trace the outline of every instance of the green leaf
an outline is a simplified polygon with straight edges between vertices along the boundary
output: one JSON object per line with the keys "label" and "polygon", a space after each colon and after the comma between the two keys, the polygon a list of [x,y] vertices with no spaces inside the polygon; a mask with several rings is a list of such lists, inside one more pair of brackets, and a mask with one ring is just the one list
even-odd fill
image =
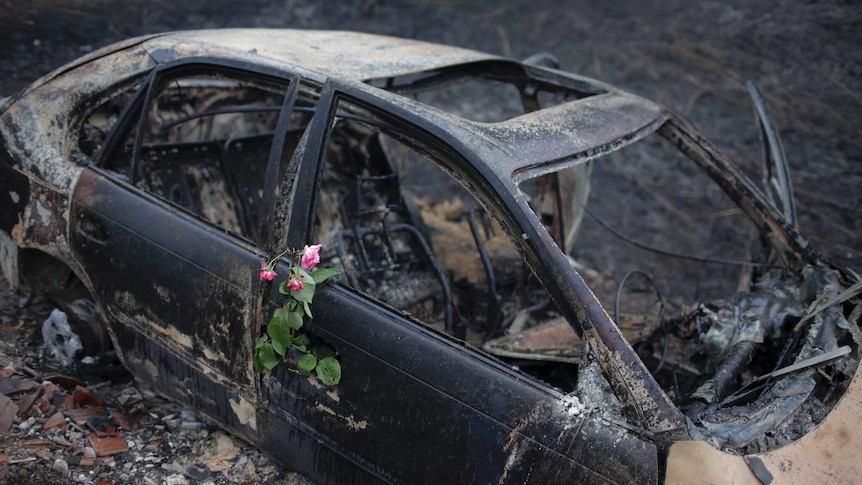
{"label": "green leaf", "polygon": [[273,346],[270,344],[266,344],[258,349],[257,356],[261,365],[265,368],[269,370],[275,367],[278,363],[278,359],[274,352]]}
{"label": "green leaf", "polygon": [[292,273],[299,277],[305,283],[313,279],[309,273],[305,270],[298,266],[296,266],[291,268]]}
{"label": "green leaf", "polygon": [[289,312],[284,308],[279,308],[274,311],[273,316],[268,325],[271,326],[280,322],[286,324]]}
{"label": "green leaf", "polygon": [[321,346],[316,346],[312,349],[312,353],[318,357],[318,358],[335,357],[336,353],[335,349],[330,346],[326,345],[319,345]]}
{"label": "green leaf", "polygon": [[303,352],[307,352],[307,347],[311,344],[309,339],[306,334],[301,334],[294,337],[292,344],[294,348]]}
{"label": "green leaf", "polygon": [[309,302],[302,302],[303,304],[303,308],[305,315],[306,315],[310,318],[313,318],[310,308]]}
{"label": "green leaf", "polygon": [[257,350],[260,348],[269,341],[269,337],[266,335],[261,335],[256,342],[255,346],[255,350]]}
{"label": "green leaf", "polygon": [[311,276],[303,269],[296,267],[291,270],[296,277],[300,277],[304,287],[301,291],[292,293],[292,297],[301,302],[306,302],[310,303],[313,299],[316,288],[316,284]]}
{"label": "green leaf", "polygon": [[283,357],[286,353],[286,351],[290,344],[286,346],[277,340],[273,340],[272,343],[273,350],[274,350],[276,354]]}
{"label": "green leaf", "polygon": [[257,354],[256,353],[253,357],[253,365],[254,371],[258,373],[262,373],[266,370],[262,365]]}
{"label": "green leaf", "polygon": [[297,366],[302,374],[306,376],[310,376],[312,371],[315,369],[318,364],[318,359],[312,354],[306,354],[297,362]]}
{"label": "green leaf", "polygon": [[287,311],[291,312],[295,311],[298,303],[295,299],[291,298],[290,298],[285,301],[284,306],[284,307]]}
{"label": "green leaf", "polygon": [[289,313],[286,321],[286,325],[290,328],[296,330],[301,329],[304,323],[302,317],[302,313],[294,311]]}
{"label": "green leaf", "polygon": [[288,313],[286,319],[278,318],[274,318],[268,326],[267,329],[267,334],[271,337],[274,342],[278,342],[282,348],[288,348],[291,344],[291,340],[290,313]]}
{"label": "green leaf", "polygon": [[340,381],[342,373],[340,363],[333,357],[327,357],[322,359],[317,363],[316,370],[318,378],[324,385],[331,386],[337,385]]}
{"label": "green leaf", "polygon": [[339,275],[343,272],[339,269],[335,268],[319,268],[311,274],[312,277],[317,285],[318,285],[331,278]]}
{"label": "green leaf", "polygon": [[[313,281],[306,282],[305,280],[303,281],[304,287],[301,291],[292,293],[293,298],[301,302],[305,302],[310,303],[313,299],[316,288],[316,286]],[[311,277],[306,279],[311,280]]]}

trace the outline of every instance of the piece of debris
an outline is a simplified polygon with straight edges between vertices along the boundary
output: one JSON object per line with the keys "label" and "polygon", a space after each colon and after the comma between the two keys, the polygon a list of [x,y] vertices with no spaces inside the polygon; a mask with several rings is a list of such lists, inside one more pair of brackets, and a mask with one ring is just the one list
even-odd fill
{"label": "piece of debris", "polygon": [[97,456],[109,456],[125,452],[129,450],[128,443],[118,434],[110,434],[104,437],[97,436],[99,434],[94,432],[88,434],[87,437],[91,445]]}
{"label": "piece of debris", "polygon": [[[57,374],[31,376],[6,368],[0,377],[0,427],[0,480],[10,483],[20,482],[30,476],[29,467],[38,466],[79,483],[127,483],[149,479],[154,483],[177,482],[185,474],[185,480],[209,479],[215,484],[226,484],[260,482],[280,476],[280,469],[272,464],[261,454],[247,445],[238,446],[231,437],[221,432],[209,435],[210,426],[190,410],[177,408],[159,399],[144,400],[139,390],[129,385],[97,385],[106,394],[95,394],[80,380]],[[49,395],[48,402],[56,403],[46,413],[41,406],[30,405],[19,415],[19,402],[42,402],[33,396]],[[164,422],[153,417],[166,416],[177,415],[178,425],[170,430],[155,423]],[[86,395],[87,399],[73,399],[63,387],[55,386],[58,381],[74,386],[73,394]],[[176,456],[185,464],[178,469],[169,465]],[[134,412],[138,419],[133,422],[120,406]]]}
{"label": "piece of debris", "polygon": [[230,437],[222,433],[216,433],[210,443],[210,448],[211,457],[207,460],[206,465],[209,470],[213,472],[224,472],[228,470],[233,466],[238,450],[233,441]]}
{"label": "piece of debris", "polygon": [[69,324],[65,313],[55,308],[42,326],[42,334],[47,352],[63,366],[69,366],[73,361],[77,352],[82,349],[80,337],[73,332]]}
{"label": "piece of debris", "polygon": [[18,410],[18,406],[10,399],[4,395],[0,395],[0,433],[4,433],[8,432],[12,425]]}

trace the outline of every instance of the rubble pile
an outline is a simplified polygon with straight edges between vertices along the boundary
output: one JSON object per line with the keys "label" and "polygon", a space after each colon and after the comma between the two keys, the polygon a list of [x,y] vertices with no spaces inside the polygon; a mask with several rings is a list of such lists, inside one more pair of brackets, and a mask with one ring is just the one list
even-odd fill
{"label": "rubble pile", "polygon": [[51,313],[51,306],[44,300],[29,301],[19,297],[0,273],[0,483],[79,484],[145,484],[149,485],[218,484],[310,484],[303,476],[287,472],[256,449],[220,430],[219,426],[201,416],[138,385],[119,363],[100,364],[98,359],[86,359],[64,368],[48,356],[41,338],[40,323]]}

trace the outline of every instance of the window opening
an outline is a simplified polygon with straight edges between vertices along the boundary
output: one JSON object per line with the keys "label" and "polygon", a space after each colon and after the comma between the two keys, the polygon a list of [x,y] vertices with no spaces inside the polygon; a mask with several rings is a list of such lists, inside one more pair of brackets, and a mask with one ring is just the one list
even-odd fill
{"label": "window opening", "polygon": [[370,85],[406,96],[410,96],[420,102],[472,121],[485,122],[501,122],[528,113],[601,93],[601,89],[587,84],[545,73],[541,80],[532,75],[529,68],[517,63],[506,61],[491,61],[455,66],[394,77],[369,80]]}
{"label": "window opening", "polygon": [[[164,84],[148,107],[142,127],[141,146],[137,164],[130,163],[136,135],[134,131],[127,135],[124,144],[115,159],[109,161],[106,168],[125,175],[139,187],[225,230],[254,241],[259,241],[265,176],[272,146],[274,133],[284,102],[285,86],[268,82],[241,80],[218,76],[198,75],[174,79]],[[308,106],[298,106],[291,115],[285,145],[285,156],[291,156],[312,114]],[[130,173],[134,165],[136,173]]]}
{"label": "window opening", "polygon": [[[552,320],[565,322],[542,285],[536,280],[510,238],[469,192],[440,167],[440,155],[402,132],[393,132],[393,127],[343,104],[332,128],[322,172],[316,212],[314,241],[324,243],[323,259],[345,270],[345,284],[414,318],[427,327],[462,338],[477,348],[483,349],[510,330],[531,328]],[[570,389],[574,386],[572,348],[556,348],[561,359],[553,367],[514,352],[502,357],[555,385]]]}
{"label": "window opening", "polygon": [[130,86],[122,87],[120,92],[110,94],[107,99],[87,113],[80,128],[78,146],[82,153],[92,160],[97,159],[109,134],[113,129],[129,103],[143,82],[139,79],[133,82]]}

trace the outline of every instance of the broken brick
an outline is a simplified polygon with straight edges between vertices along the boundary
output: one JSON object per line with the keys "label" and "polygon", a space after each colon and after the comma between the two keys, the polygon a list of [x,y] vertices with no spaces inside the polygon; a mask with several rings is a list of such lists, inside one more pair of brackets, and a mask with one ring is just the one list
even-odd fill
{"label": "broken brick", "polygon": [[0,381],[0,393],[7,395],[12,393],[28,391],[37,385],[35,381],[28,379],[24,379],[16,377],[11,377]]}
{"label": "broken brick", "polygon": [[14,422],[14,418],[18,410],[18,406],[10,399],[4,395],[0,394],[0,434],[4,434],[8,432]]}
{"label": "broken brick", "polygon": [[43,416],[49,416],[55,414],[57,411],[56,407],[44,400],[40,400],[39,408]]}
{"label": "broken brick", "polygon": [[104,416],[105,414],[105,409],[100,407],[94,408],[86,408],[68,409],[62,412],[76,424],[81,425],[85,425],[89,419]]}
{"label": "broken brick", "polygon": [[70,390],[75,389],[84,385],[83,382],[73,377],[57,374],[46,374],[43,378],[43,380],[51,382],[60,386],[65,389]]}
{"label": "broken brick", "polygon": [[112,418],[115,424],[121,428],[121,429],[128,430],[132,429],[129,423],[128,418],[125,414],[116,411],[112,413]]}
{"label": "broken brick", "polygon": [[116,435],[105,437],[99,437],[94,433],[90,433],[87,435],[92,447],[95,451],[97,456],[101,457],[105,456],[109,456],[129,451],[128,444],[120,435]]}
{"label": "broken brick", "polygon": [[35,401],[41,396],[42,392],[42,388],[37,388],[36,390],[25,395],[20,398],[18,409],[19,415],[23,420],[30,415],[30,409]]}
{"label": "broken brick", "polygon": [[43,429],[49,429],[60,425],[65,423],[65,417],[62,412],[55,412],[43,425]]}
{"label": "broken brick", "polygon": [[87,420],[87,426],[100,437],[112,435],[116,434],[117,432],[115,424],[111,420],[104,417],[98,417]]}
{"label": "broken brick", "polygon": [[45,448],[49,448],[54,446],[54,443],[49,440],[43,439],[38,440],[32,440],[24,442],[23,445],[26,448],[30,449]]}
{"label": "broken brick", "polygon": [[74,391],[73,396],[73,400],[74,404],[82,407],[87,406],[92,406],[96,407],[103,406],[104,404],[103,400],[89,392],[88,390],[81,386],[77,386]]}

